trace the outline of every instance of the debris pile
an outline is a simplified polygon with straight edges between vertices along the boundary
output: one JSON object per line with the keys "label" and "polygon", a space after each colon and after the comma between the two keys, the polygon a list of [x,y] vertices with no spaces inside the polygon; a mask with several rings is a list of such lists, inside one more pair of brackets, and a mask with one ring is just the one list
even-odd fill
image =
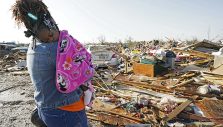
{"label": "debris pile", "polygon": [[26,68],[26,53],[18,52],[11,52],[8,54],[3,56],[3,57],[0,61],[0,70],[3,71],[10,71],[21,70]]}
{"label": "debris pile", "polygon": [[[122,44],[111,45],[96,47],[91,45],[89,49],[99,50],[91,52],[94,60],[99,63],[95,63],[95,75],[92,81],[96,90],[96,95],[92,108],[86,107],[88,118],[93,121],[98,121],[103,124],[108,124],[112,126],[140,127],[157,126],[216,126],[223,126],[223,53],[223,46],[205,41],[192,43],[188,46],[189,43],[169,41],[168,43],[157,40],[149,42],[142,42],[130,45]],[[19,71],[26,69],[26,54],[22,52],[12,52],[3,55],[0,61],[0,68],[1,72],[9,71],[14,76],[28,74],[27,71]],[[6,91],[8,87],[7,88],[2,91]]]}
{"label": "debris pile", "polygon": [[223,111],[221,107],[223,107],[222,98],[223,100],[223,72],[221,71],[223,68],[223,54],[222,46],[211,43],[206,41],[194,43],[189,46],[181,43],[171,43],[171,45],[165,45],[161,42],[157,41],[152,41],[154,42],[137,44],[132,49],[125,46],[121,53],[115,49],[110,49],[120,57],[120,64],[116,66],[107,66],[107,68],[97,68],[95,77],[93,81],[96,89],[96,98],[92,108],[88,110],[88,118],[94,120],[100,121],[100,122],[117,126],[145,125],[156,126],[212,126],[216,125],[223,126],[223,116],[222,118]]}

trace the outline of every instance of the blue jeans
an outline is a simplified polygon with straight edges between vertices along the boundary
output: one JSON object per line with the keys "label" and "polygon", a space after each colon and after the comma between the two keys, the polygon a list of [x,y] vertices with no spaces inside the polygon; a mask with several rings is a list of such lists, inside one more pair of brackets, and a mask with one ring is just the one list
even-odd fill
{"label": "blue jeans", "polygon": [[85,110],[80,111],[76,112],[71,112],[58,109],[48,108],[38,108],[38,112],[39,116],[44,122],[47,126],[48,127],[88,127],[87,121],[87,117],[85,111]]}

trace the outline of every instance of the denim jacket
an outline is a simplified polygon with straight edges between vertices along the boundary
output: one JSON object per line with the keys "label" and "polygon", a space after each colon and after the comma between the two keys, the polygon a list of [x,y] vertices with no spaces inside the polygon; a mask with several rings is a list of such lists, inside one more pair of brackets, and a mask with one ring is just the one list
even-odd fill
{"label": "denim jacket", "polygon": [[32,43],[29,46],[29,48],[27,54],[27,65],[30,76],[35,89],[34,97],[36,102],[37,106],[41,108],[56,108],[62,106],[68,105],[77,101],[79,101],[81,96],[82,96],[83,92],[80,88],[78,88],[74,91],[70,93],[65,93],[65,94],[58,91],[55,84],[56,84],[56,62],[57,50],[58,42],[48,43],[46,43],[36,42],[35,47],[34,49]]}

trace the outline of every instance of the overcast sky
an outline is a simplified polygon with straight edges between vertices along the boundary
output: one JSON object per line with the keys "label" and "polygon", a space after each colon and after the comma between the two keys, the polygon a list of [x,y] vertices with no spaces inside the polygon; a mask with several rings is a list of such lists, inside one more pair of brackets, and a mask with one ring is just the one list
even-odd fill
{"label": "overcast sky", "polygon": [[[88,42],[97,41],[99,36],[105,36],[107,41],[113,41],[124,40],[130,36],[135,40],[165,39],[165,37],[179,39],[183,40],[188,39],[197,38],[201,40],[204,39],[208,39],[208,34],[210,39],[223,39],[223,0],[43,0],[49,8],[52,15],[58,24],[60,29],[67,29],[77,39],[82,42]],[[1,30],[0,35],[0,41],[11,41],[30,42],[30,39],[26,39],[23,33],[24,28],[20,29],[16,27],[11,17],[10,7],[16,0],[0,0],[0,26]]]}

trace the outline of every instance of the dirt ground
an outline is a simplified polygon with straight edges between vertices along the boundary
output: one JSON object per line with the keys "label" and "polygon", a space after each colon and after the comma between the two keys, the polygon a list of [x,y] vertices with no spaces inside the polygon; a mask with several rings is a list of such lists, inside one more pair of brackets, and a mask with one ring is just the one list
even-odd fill
{"label": "dirt ground", "polygon": [[30,114],[35,107],[35,103],[33,99],[33,88],[30,79],[28,75],[19,75],[15,76],[8,72],[0,72],[0,115],[0,126],[3,127],[33,127],[33,126],[30,120]]}
{"label": "dirt ground", "polygon": [[[33,99],[34,89],[31,82],[29,75],[13,75],[12,73],[8,72],[0,72],[0,123],[0,127],[34,127],[30,120],[30,115],[32,111],[35,107],[35,103]],[[99,123],[101,122],[93,121],[89,120],[89,126],[94,127],[102,127],[107,125],[103,125]]]}

